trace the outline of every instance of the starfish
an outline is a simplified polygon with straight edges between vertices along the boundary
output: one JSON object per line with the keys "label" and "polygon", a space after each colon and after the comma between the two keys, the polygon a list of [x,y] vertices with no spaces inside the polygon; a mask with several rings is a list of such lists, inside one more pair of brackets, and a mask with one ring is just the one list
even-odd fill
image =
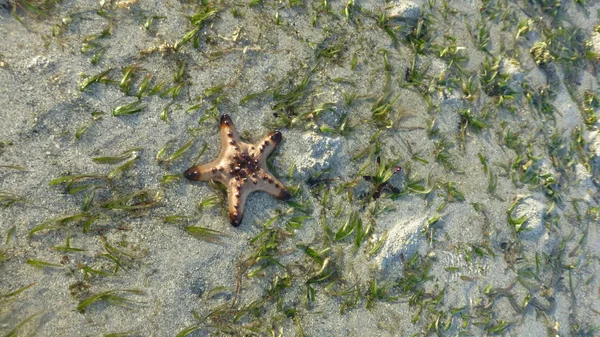
{"label": "starfish", "polygon": [[222,114],[219,127],[221,143],[221,150],[219,156],[213,161],[206,164],[194,166],[185,171],[184,175],[188,180],[201,181],[216,181],[226,186],[228,197],[228,207],[231,224],[236,227],[240,225],[243,217],[245,203],[248,196],[255,191],[263,191],[279,199],[288,200],[291,196],[285,186],[269,172],[266,161],[271,152],[278,146],[282,139],[282,135],[280,131],[271,132],[256,144],[242,142],[229,114]]}

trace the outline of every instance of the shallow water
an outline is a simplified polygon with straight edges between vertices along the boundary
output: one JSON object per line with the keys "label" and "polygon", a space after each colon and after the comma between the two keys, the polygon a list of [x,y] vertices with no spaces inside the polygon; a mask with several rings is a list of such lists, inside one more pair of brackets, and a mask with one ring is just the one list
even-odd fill
{"label": "shallow water", "polygon": [[[331,2],[133,1],[0,2],[0,335],[75,336],[196,336],[219,335],[323,336],[398,336],[429,335],[592,336],[598,334],[598,241],[600,154],[596,65],[600,54],[597,2],[581,4],[552,1],[351,1]],[[243,140],[253,144],[275,128],[284,138],[267,163],[294,196],[287,203],[259,191],[248,198],[240,227],[230,226],[225,188],[214,183],[186,181],[182,173],[191,166],[213,160],[220,152],[218,117],[224,113],[230,114]]]}

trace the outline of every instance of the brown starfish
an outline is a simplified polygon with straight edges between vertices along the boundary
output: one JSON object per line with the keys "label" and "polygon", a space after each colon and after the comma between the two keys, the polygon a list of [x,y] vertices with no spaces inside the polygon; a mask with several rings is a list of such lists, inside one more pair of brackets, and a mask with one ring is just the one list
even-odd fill
{"label": "brown starfish", "polygon": [[220,125],[221,151],[216,160],[206,164],[191,167],[184,172],[184,176],[189,180],[202,181],[218,181],[227,187],[229,213],[232,226],[239,226],[243,217],[245,203],[249,194],[256,191],[264,191],[277,198],[286,200],[291,197],[285,186],[268,171],[266,160],[270,153],[278,146],[282,139],[282,135],[279,131],[271,132],[256,144],[242,142],[230,116],[224,113],[220,119]]}

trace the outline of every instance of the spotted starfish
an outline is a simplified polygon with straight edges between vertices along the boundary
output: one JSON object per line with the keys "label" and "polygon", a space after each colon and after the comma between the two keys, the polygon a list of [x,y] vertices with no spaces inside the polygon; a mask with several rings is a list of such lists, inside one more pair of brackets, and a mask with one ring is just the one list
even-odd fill
{"label": "spotted starfish", "polygon": [[246,199],[252,192],[263,191],[279,199],[288,200],[291,196],[285,186],[269,172],[266,162],[267,156],[278,146],[282,139],[282,135],[279,131],[271,132],[256,144],[242,142],[229,114],[223,114],[220,119],[220,127],[221,151],[216,160],[203,165],[194,166],[184,171],[184,175],[188,180],[203,181],[215,181],[227,186],[229,216],[232,225],[236,227],[240,225],[243,217]]}

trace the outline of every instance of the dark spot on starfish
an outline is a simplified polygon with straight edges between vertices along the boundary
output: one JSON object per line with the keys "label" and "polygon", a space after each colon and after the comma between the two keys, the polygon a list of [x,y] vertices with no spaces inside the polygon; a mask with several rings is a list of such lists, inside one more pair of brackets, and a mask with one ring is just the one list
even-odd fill
{"label": "dark spot on starfish", "polygon": [[227,114],[223,114],[220,119],[220,123],[226,125],[232,124],[232,122],[231,117]]}
{"label": "dark spot on starfish", "polygon": [[227,131],[227,136],[232,137],[233,134],[230,130],[228,133]]}
{"label": "dark spot on starfish", "polygon": [[268,140],[265,140],[264,142],[264,146],[268,146],[270,144]]}
{"label": "dark spot on starfish", "polygon": [[216,167],[212,167],[211,170],[212,173],[216,173],[217,172],[217,168]]}
{"label": "dark spot on starfish", "polygon": [[234,213],[230,213],[230,219],[231,223],[234,227],[238,227],[239,226],[241,222],[241,218],[239,216],[238,212],[232,212]]}
{"label": "dark spot on starfish", "polygon": [[218,170],[222,172],[224,171],[224,168],[223,167],[219,167]]}
{"label": "dark spot on starfish", "polygon": [[200,180],[200,177],[201,175],[198,169],[195,166],[188,169],[184,172],[184,176],[189,180]]}
{"label": "dark spot on starfish", "polygon": [[286,190],[281,190],[279,194],[277,196],[278,199],[284,200],[288,200],[293,196]]}
{"label": "dark spot on starfish", "polygon": [[229,143],[230,145],[234,145],[235,143],[235,141],[234,140],[230,140]]}
{"label": "dark spot on starfish", "polygon": [[282,136],[281,132],[277,131],[275,132],[274,132],[270,135],[270,139],[277,144],[282,140]]}

